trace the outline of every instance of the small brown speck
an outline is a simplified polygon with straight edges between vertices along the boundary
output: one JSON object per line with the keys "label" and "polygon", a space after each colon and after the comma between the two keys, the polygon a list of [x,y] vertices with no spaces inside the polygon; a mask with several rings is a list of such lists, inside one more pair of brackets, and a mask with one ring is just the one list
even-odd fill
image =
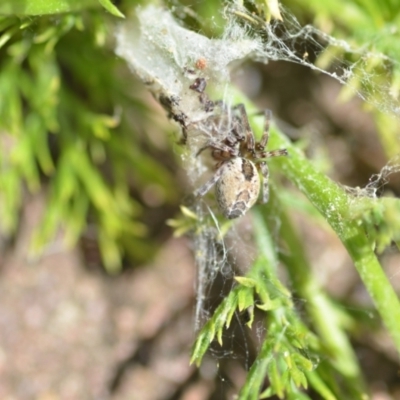
{"label": "small brown speck", "polygon": [[204,70],[207,66],[207,60],[204,58],[200,58],[196,61],[195,66],[196,68],[200,70]]}

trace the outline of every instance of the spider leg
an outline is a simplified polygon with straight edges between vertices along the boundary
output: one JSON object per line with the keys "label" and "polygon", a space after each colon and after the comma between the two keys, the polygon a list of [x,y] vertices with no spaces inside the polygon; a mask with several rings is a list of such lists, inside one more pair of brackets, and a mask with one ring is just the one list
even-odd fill
{"label": "spider leg", "polygon": [[288,154],[288,153],[287,149],[277,149],[279,150],[266,151],[262,151],[264,152],[257,153],[257,158],[262,158],[260,159],[267,158],[268,158],[280,156],[287,156]]}
{"label": "spider leg", "polygon": [[226,164],[222,164],[217,170],[214,174],[211,179],[210,179],[193,193],[195,197],[203,197],[218,181],[221,177],[224,170]]}
{"label": "spider leg", "polygon": [[264,204],[268,202],[269,198],[269,170],[267,165],[266,162],[261,162],[259,164],[261,172],[263,178],[262,183],[262,198],[261,202]]}
{"label": "spider leg", "polygon": [[243,128],[242,127],[240,117],[236,116],[235,114],[232,118],[231,124],[231,128],[230,132],[232,133],[235,144],[239,142],[244,142],[246,138],[246,136],[243,132]]}
{"label": "spider leg", "polygon": [[235,156],[237,152],[233,149],[227,145],[226,145],[222,143],[210,142],[201,148],[199,150],[196,154],[196,157],[200,155],[202,152],[208,148],[212,148],[213,150],[217,150],[222,152],[220,153],[228,154],[232,156]]}
{"label": "spider leg", "polygon": [[209,107],[204,111],[214,111],[213,119],[217,116],[219,116],[227,114],[228,106],[221,100],[212,101],[207,97],[206,99],[206,93],[201,93],[199,99],[200,97],[200,102],[204,105]]}
{"label": "spider leg", "polygon": [[261,151],[264,150],[267,145],[269,137],[269,134],[270,122],[272,118],[272,114],[271,110],[266,109],[264,113],[265,119],[264,131],[263,135],[260,140],[256,145],[257,150]]}
{"label": "spider leg", "polygon": [[255,142],[253,133],[250,126],[247,114],[245,108],[244,104],[241,103],[236,105],[232,108],[233,111],[238,110],[240,114],[240,124],[243,132],[243,130],[244,130],[246,142],[246,148],[249,152],[254,153],[255,149]]}
{"label": "spider leg", "polygon": [[217,108],[218,112],[219,121],[217,131],[226,131],[226,137],[224,141],[229,145],[233,147],[236,143],[244,141],[246,138],[241,125],[241,121],[239,116],[235,114],[235,107],[228,107],[228,105],[221,100],[215,102],[215,108]]}
{"label": "spider leg", "polygon": [[223,100],[218,100],[213,102],[215,106],[220,108],[220,109],[225,111],[227,109],[227,105],[225,104]]}
{"label": "spider leg", "polygon": [[228,153],[214,148],[214,150],[212,150],[211,155],[214,160],[219,161],[216,166],[216,169],[218,169],[222,162],[230,160],[231,158],[235,156],[232,152]]}

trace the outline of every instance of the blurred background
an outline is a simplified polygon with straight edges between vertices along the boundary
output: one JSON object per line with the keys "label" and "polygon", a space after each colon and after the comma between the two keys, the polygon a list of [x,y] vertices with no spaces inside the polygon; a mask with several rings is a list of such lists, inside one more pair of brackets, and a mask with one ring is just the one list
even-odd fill
{"label": "blurred background", "polygon": [[[43,5],[38,1],[7,1],[0,5],[0,391],[0,399],[99,399],[182,400],[234,398],[244,381],[257,344],[244,333],[240,323],[232,327],[225,347],[206,356],[201,367],[189,366],[190,350],[195,338],[194,325],[196,269],[191,238],[177,237],[165,221],[178,217],[182,198],[192,191],[181,163],[180,131],[177,125],[168,120],[164,110],[114,53],[114,30],[118,20],[116,8],[105,10],[97,1],[65,2]],[[317,168],[353,193],[367,186],[389,161],[400,154],[399,120],[385,97],[397,98],[400,87],[400,5],[395,2],[343,0],[332,2],[287,0],[280,3],[304,25],[309,24],[356,47],[386,54],[387,58],[361,64],[370,78],[352,82],[368,100],[352,95],[336,79],[289,61],[247,62],[232,74],[233,83],[261,109],[272,109],[277,127],[302,149]],[[395,347],[376,316],[373,305],[343,245],[327,224],[311,218],[307,212],[294,208],[289,214],[303,241],[307,257],[320,284],[349,314],[357,313],[360,324],[352,328],[351,340],[373,400],[400,399],[399,361]],[[221,34],[224,22],[221,12],[225,4],[217,0],[191,1],[164,1],[185,26],[211,37]],[[400,255],[394,240],[388,240],[378,257],[395,291],[400,291]],[[374,180],[377,193],[395,198],[400,195],[400,175],[387,173]],[[299,46],[311,63],[316,63],[327,43],[316,38]],[[215,282],[211,307],[215,309],[230,281],[225,276]],[[325,69],[334,71],[335,63],[357,63],[358,53],[336,54]],[[113,3],[122,13],[130,14],[138,2],[126,0]],[[250,234],[247,218],[236,229],[242,235]],[[302,196],[286,181],[287,196]],[[302,298],[294,300],[302,314]],[[400,220],[398,209],[390,218]],[[321,398],[311,392],[311,398]]]}

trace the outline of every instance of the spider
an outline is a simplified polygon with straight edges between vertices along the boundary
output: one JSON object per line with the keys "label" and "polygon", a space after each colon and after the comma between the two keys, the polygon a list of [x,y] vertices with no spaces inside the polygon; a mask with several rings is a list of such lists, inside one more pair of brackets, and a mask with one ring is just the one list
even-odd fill
{"label": "spider", "polygon": [[[231,108],[231,126],[225,139],[218,141],[212,140],[199,150],[198,155],[205,149],[210,148],[212,157],[217,161],[216,170],[212,178],[194,192],[195,197],[203,196],[215,185],[216,199],[220,210],[227,219],[233,219],[243,216],[257,201],[262,185],[262,203],[266,203],[269,198],[269,188],[268,183],[269,173],[267,165],[264,159],[277,156],[285,156],[289,153],[284,149],[265,151],[269,137],[269,127],[272,114],[270,110],[265,110],[265,128],[261,140],[257,142],[251,129],[245,107],[242,103]],[[202,81],[198,85],[204,90],[206,85]],[[263,178],[261,183],[258,171],[259,170]],[[224,112],[228,111],[221,102]],[[199,91],[197,87],[193,90]]]}

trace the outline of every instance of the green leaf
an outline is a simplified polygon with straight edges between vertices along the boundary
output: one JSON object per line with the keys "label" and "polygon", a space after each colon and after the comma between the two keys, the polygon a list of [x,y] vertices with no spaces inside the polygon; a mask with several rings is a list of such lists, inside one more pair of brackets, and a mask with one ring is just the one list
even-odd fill
{"label": "green leaf", "polygon": [[124,14],[121,13],[118,9],[118,8],[113,5],[110,0],[98,0],[101,5],[108,11],[113,15],[120,18],[125,18]]}
{"label": "green leaf", "polygon": [[197,339],[193,348],[191,357],[190,362],[192,365],[195,361],[198,367],[201,362],[202,358],[207,350],[214,337],[214,331],[212,330],[207,330],[203,329],[199,335]]}
{"label": "green leaf", "polygon": [[235,279],[238,282],[243,286],[250,288],[252,288],[256,287],[257,283],[253,278],[243,277],[236,276]]}
{"label": "green leaf", "polygon": [[54,164],[51,156],[49,147],[48,142],[48,136],[47,131],[43,122],[39,115],[34,113],[30,113],[26,118],[26,128],[30,138],[31,147],[35,154],[37,160],[43,172],[48,176],[54,172]]}
{"label": "green leaf", "polygon": [[69,210],[69,214],[70,216],[66,222],[65,220],[66,226],[64,242],[69,246],[72,246],[76,244],[81,234],[85,227],[86,223],[89,206],[89,202],[87,196],[80,196],[74,201]]}
{"label": "green leaf", "polygon": [[10,15],[29,16],[49,14],[55,14],[79,11],[88,8],[96,7],[98,4],[98,0],[2,0],[0,6],[0,14]]}
{"label": "green leaf", "polygon": [[13,149],[11,158],[12,162],[19,171],[21,175],[25,178],[29,188],[33,192],[38,190],[40,186],[40,180],[38,168],[35,160],[33,152],[34,150],[31,145],[30,136],[26,134],[24,137],[20,138],[19,142]]}
{"label": "green leaf", "polygon": [[264,302],[261,304],[257,304],[256,307],[264,311],[269,311],[274,310],[282,306],[281,302],[279,299],[275,299],[268,302]]}
{"label": "green leaf", "polygon": [[242,310],[246,309],[254,304],[253,289],[248,287],[241,287],[238,292],[238,307],[239,311],[244,311]]}
{"label": "green leaf", "polygon": [[273,391],[281,400],[284,396],[284,383],[281,376],[278,368],[277,361],[276,359],[272,359],[268,367],[268,374]]}
{"label": "green leaf", "polygon": [[237,290],[240,288],[236,288],[235,290],[230,293],[228,297],[232,297],[232,301],[230,307],[226,316],[226,322],[225,324],[226,328],[229,328],[231,322],[234,314],[236,310],[238,301]]}
{"label": "green leaf", "polygon": [[11,28],[6,31],[1,33],[0,40],[0,48],[4,46],[13,36],[15,34],[19,31],[19,27],[17,26],[12,26]]}
{"label": "green leaf", "polygon": [[303,370],[310,371],[312,371],[314,367],[313,363],[311,361],[300,354],[298,353],[292,353],[291,356],[293,360],[298,367]]}
{"label": "green leaf", "polygon": [[99,230],[99,245],[103,260],[108,273],[113,274],[120,272],[121,264],[121,253],[116,241],[113,236],[109,236],[105,230]]}
{"label": "green leaf", "polygon": [[70,164],[74,169],[75,174],[79,177],[92,202],[98,209],[107,210],[113,209],[114,202],[109,187],[107,186],[99,172],[94,167],[90,162],[86,153],[78,147],[75,149],[71,148],[69,155]]}
{"label": "green leaf", "polygon": [[318,371],[314,371],[310,372],[306,372],[306,374],[308,381],[313,389],[320,394],[323,399],[328,400],[338,400],[338,399],[331,390],[321,377],[317,372]]}
{"label": "green leaf", "polygon": [[293,367],[289,369],[291,378],[292,378],[296,386],[299,387],[307,388],[308,386],[307,378],[306,377],[304,373],[294,366],[291,366]]}
{"label": "green leaf", "polygon": [[2,196],[1,199],[0,216],[2,229],[4,229],[5,233],[10,234],[14,232],[17,226],[18,217],[18,213],[22,200],[22,185],[20,181],[20,177],[18,171],[15,169],[10,169],[6,172],[2,171],[0,175],[0,188]]}

